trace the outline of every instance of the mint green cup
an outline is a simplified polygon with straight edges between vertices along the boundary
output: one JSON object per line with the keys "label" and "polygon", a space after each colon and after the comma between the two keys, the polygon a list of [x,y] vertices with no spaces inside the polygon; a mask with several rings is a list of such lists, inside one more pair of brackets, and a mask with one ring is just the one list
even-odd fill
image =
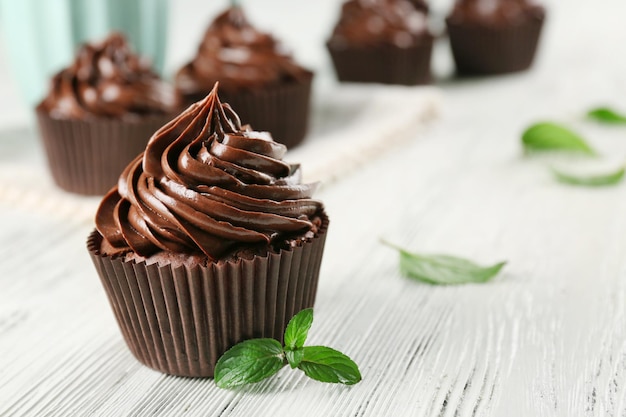
{"label": "mint green cup", "polygon": [[52,75],[70,63],[73,58],[77,46],[86,41],[96,41],[103,38],[112,31],[123,32],[135,50],[142,56],[151,59],[153,68],[162,75],[166,45],[168,0],[0,0],[0,27],[11,71],[26,102],[34,107],[44,96],[48,88],[48,83]]}

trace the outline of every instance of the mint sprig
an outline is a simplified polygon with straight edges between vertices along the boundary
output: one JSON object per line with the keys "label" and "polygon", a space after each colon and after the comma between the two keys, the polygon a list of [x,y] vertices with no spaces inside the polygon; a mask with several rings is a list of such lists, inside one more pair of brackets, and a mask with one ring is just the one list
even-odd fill
{"label": "mint sprig", "polygon": [[470,283],[483,283],[489,281],[499,273],[501,269],[505,266],[506,262],[501,262],[491,266],[484,267],[466,259],[448,255],[429,255],[413,253],[381,239],[382,243],[398,251],[400,255],[400,269],[403,274],[414,279],[431,284],[446,285],[452,285]]}
{"label": "mint sprig", "polygon": [[599,123],[612,124],[626,124],[626,115],[618,112],[608,107],[600,107],[589,110],[586,117]]}
{"label": "mint sprig", "polygon": [[622,167],[612,172],[592,175],[583,175],[563,172],[563,171],[552,168],[552,172],[554,176],[558,181],[566,184],[578,186],[595,187],[617,185],[623,180],[626,169]]}
{"label": "mint sprig", "polygon": [[322,382],[339,383],[350,385],[358,383],[361,379],[361,375],[357,365],[349,357],[334,349],[322,346],[304,346],[308,333],[313,321],[313,309],[305,309],[296,314],[289,322],[284,335],[285,344],[284,348],[277,340],[265,338],[246,340],[230,348],[217,362],[214,374],[216,384],[221,388],[232,388],[246,384],[260,381],[275,374],[288,363],[293,368],[300,368],[308,377]]}
{"label": "mint sprig", "polygon": [[595,151],[580,135],[566,127],[552,122],[541,122],[533,125],[526,129],[522,135],[522,143],[526,152],[530,153],[534,152],[561,151],[580,153],[588,155],[596,155]]}

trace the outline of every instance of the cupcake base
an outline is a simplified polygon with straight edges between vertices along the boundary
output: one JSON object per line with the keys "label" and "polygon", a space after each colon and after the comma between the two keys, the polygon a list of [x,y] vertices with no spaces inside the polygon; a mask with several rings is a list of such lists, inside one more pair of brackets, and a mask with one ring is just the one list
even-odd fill
{"label": "cupcake base", "polygon": [[287,323],[297,312],[314,304],[320,267],[329,219],[324,215],[322,225],[315,237],[292,249],[246,259],[202,265],[173,267],[169,265],[149,264],[126,260],[122,257],[113,258],[99,253],[102,236],[95,230],[88,238],[87,246],[103,285],[126,343],[135,357],[145,365],[168,374],[190,377],[212,377],[217,360],[231,346],[246,339],[264,337],[282,340]]}
{"label": "cupcake base", "polygon": [[37,108],[37,116],[40,133],[53,179],[60,188],[70,192],[86,195],[103,195],[116,184],[119,176],[125,167],[144,150],[148,141],[154,132],[171,120],[172,116],[159,115],[147,116],[137,120],[126,121],[105,119],[83,120],[61,119],[51,117],[47,112]]}
{"label": "cupcake base", "polygon": [[[273,85],[252,90],[230,90],[224,86],[220,86],[220,97],[223,103],[227,103],[236,110],[243,124],[249,124],[256,130],[271,132],[274,140],[283,144],[289,148],[295,147],[303,140],[307,133],[310,108],[310,102],[313,73],[309,72],[303,80]],[[204,98],[208,91],[197,93],[181,93],[185,103],[191,104]]]}
{"label": "cupcake base", "polygon": [[411,85],[427,84],[431,82],[431,71],[430,67],[433,39],[429,37],[425,39],[419,44],[406,48],[401,48],[389,45],[382,45],[374,47],[367,47],[337,46],[331,42],[327,42],[327,48],[331,56],[338,79],[342,82],[354,82]]}
{"label": "cupcake base", "polygon": [[451,47],[457,71],[461,75],[487,75],[511,73],[526,70],[532,65],[543,25],[544,17],[538,17],[518,24],[496,27],[458,23],[447,21],[447,28]]}

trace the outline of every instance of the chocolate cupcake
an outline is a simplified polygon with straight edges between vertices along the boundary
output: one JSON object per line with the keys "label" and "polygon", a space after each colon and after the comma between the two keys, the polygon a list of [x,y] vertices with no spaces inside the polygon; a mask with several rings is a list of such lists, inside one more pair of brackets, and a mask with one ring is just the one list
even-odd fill
{"label": "chocolate cupcake", "polygon": [[429,83],[431,79],[430,66],[433,38],[427,27],[426,14],[418,9],[407,0],[349,0],[343,4],[340,18],[327,45],[339,80],[344,81],[412,85]]}
{"label": "chocolate cupcake", "polygon": [[203,98],[212,88],[215,82],[220,82],[220,95],[237,110],[242,120],[259,130],[272,132],[274,139],[290,148],[300,143],[306,135],[309,115],[311,87],[313,73],[297,64],[271,35],[258,31],[249,23],[240,7],[231,7],[217,17],[208,28],[195,58],[178,71],[175,78],[175,84],[185,103],[190,104]]}
{"label": "chocolate cupcake", "polygon": [[458,73],[462,75],[485,75],[511,73],[528,69],[532,65],[545,17],[545,9],[530,0],[459,0],[446,20],[447,28],[453,55]]}
{"label": "chocolate cupcake", "polygon": [[104,197],[96,216],[96,230],[88,238],[88,248],[128,347],[140,362],[159,371],[180,376],[209,377],[213,375],[215,363],[228,348],[248,338],[268,337],[280,340],[290,318],[300,310],[313,306],[328,222],[322,203],[311,198],[317,184],[301,184],[299,165],[291,165],[281,161],[287,147],[274,141],[269,133],[253,131],[247,126],[242,127],[236,113],[219,99],[216,87],[206,98],[190,107],[154,134],[144,153],[127,166],[115,188]]}
{"label": "chocolate cupcake", "polygon": [[174,88],[161,81],[148,65],[132,52],[124,37],[115,32],[100,43],[86,44],[79,49],[73,63],[53,77],[48,95],[36,108],[39,127],[53,179],[62,188],[71,192],[88,195],[103,195],[114,186],[120,174],[126,165],[142,152],[152,134],[175,115],[177,104]]}

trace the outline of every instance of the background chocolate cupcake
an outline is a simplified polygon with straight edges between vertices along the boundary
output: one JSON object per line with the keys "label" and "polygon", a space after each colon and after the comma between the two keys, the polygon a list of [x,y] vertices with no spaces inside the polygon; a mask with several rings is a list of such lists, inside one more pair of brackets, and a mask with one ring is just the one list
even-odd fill
{"label": "background chocolate cupcake", "polygon": [[220,81],[220,93],[224,100],[236,108],[243,121],[252,125],[255,129],[272,132],[273,138],[289,147],[293,147],[302,141],[307,131],[310,103],[311,84],[313,73],[297,64],[271,35],[259,31],[249,23],[240,7],[231,7],[217,17],[208,28],[198,49],[196,57],[177,72],[175,79],[176,87],[187,104],[200,100],[211,90],[215,82]]}
{"label": "background chocolate cupcake", "polygon": [[174,89],[160,80],[147,63],[133,53],[122,34],[114,33],[99,43],[85,44],[78,50],[74,62],[53,77],[48,95],[36,108],[38,122],[50,169],[55,182],[65,190],[81,194],[93,195],[104,194],[114,186],[123,168],[144,149],[152,133],[173,117],[176,111],[177,103]]}
{"label": "background chocolate cupcake", "polygon": [[427,27],[426,13],[406,0],[349,0],[343,4],[340,17],[327,44],[339,81],[366,82],[412,85],[429,83],[431,79],[430,66],[433,38]]}
{"label": "background chocolate cupcake", "polygon": [[89,236],[88,247],[128,346],[137,359],[148,366],[166,373],[185,376],[212,376],[217,359],[231,346],[246,339],[258,337],[281,339],[289,319],[303,308],[313,307],[328,220],[321,203],[311,198],[317,184],[301,184],[300,167],[281,161],[287,147],[274,141],[269,133],[252,131],[242,126],[230,106],[219,101],[216,88],[202,101],[192,106],[157,132],[151,139],[144,154],[133,161],[121,175],[118,186],[105,196],[97,212],[96,230]]}
{"label": "background chocolate cupcake", "polygon": [[527,69],[532,65],[545,18],[545,9],[531,0],[459,0],[446,20],[450,43],[457,70],[460,75],[484,75],[510,73]]}

